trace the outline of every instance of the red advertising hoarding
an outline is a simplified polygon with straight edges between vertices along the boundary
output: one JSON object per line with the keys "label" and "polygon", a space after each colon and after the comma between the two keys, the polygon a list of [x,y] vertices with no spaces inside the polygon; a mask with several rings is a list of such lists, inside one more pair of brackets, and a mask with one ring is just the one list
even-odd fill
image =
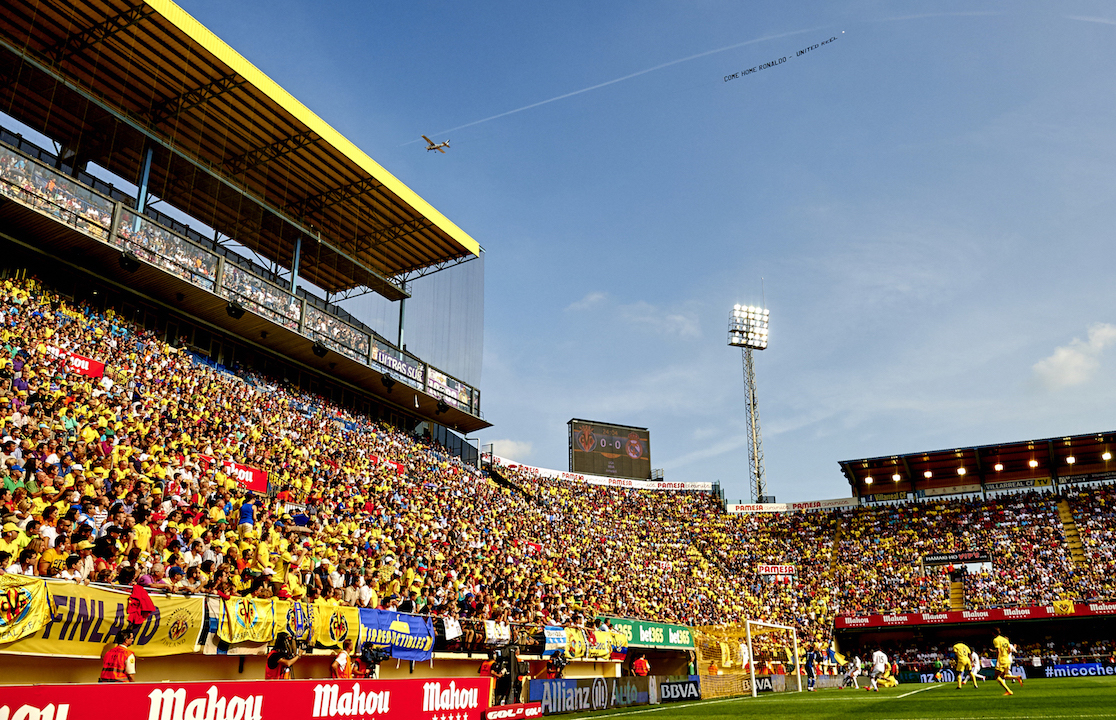
{"label": "red advertising hoarding", "polygon": [[320,718],[394,720],[481,720],[489,705],[491,678],[459,678],[431,680],[324,680],[95,684],[4,686],[0,698],[0,717],[27,720],[279,720]]}
{"label": "red advertising hoarding", "polygon": [[1116,603],[1080,603],[1072,606],[1072,612],[1067,602],[1065,607],[1055,605],[981,610],[952,611],[937,613],[913,613],[855,616],[838,616],[835,621],[836,629],[879,628],[981,622],[1007,622],[1011,621],[1116,615]]}
{"label": "red advertising hoarding", "polygon": [[49,344],[46,348],[48,354],[58,358],[63,358],[66,362],[66,371],[90,377],[99,378],[103,376],[105,368],[104,363]]}
{"label": "red advertising hoarding", "polygon": [[[240,486],[256,492],[266,493],[268,489],[268,473],[264,470],[224,460],[222,464],[222,472],[234,479]],[[198,454],[206,470],[214,462],[214,458],[203,454]]]}

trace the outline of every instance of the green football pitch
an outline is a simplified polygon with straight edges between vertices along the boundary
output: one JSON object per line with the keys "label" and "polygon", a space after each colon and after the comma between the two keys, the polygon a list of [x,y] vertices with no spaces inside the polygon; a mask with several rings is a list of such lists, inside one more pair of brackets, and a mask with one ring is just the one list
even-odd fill
{"label": "green football pitch", "polygon": [[592,714],[574,714],[558,716],[563,718],[606,717],[658,720],[709,720],[753,717],[774,720],[788,719],[849,718],[876,720],[943,720],[953,718],[964,720],[1030,720],[1040,718],[1116,718],[1116,677],[1040,679],[1028,681],[1021,687],[1012,684],[1013,696],[1007,697],[996,683],[989,682],[974,690],[970,684],[959,691],[954,684],[919,685],[909,684],[875,692],[830,689],[811,693],[792,693],[632,708]]}

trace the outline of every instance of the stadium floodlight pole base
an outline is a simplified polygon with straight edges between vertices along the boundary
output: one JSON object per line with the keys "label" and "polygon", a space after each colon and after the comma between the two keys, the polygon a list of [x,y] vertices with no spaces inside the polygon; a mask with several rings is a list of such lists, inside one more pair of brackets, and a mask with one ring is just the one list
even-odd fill
{"label": "stadium floodlight pole base", "polygon": [[755,679],[755,656],[752,639],[752,626],[790,631],[793,642],[793,671],[796,678],[797,692],[803,692],[801,677],[799,670],[797,632],[794,627],[760,621],[746,620],[745,625],[748,647],[748,666],[752,697],[757,697],[757,691]]}

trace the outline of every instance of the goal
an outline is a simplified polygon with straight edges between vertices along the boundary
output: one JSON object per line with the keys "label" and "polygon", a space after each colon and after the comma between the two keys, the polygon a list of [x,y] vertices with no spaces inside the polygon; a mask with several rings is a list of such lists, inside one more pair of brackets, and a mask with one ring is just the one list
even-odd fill
{"label": "goal", "polygon": [[744,624],[695,627],[695,647],[703,699],[749,695],[755,696],[761,692],[802,691],[802,683],[799,674],[798,647],[796,631],[791,627],[760,621],[748,620]]}
{"label": "goal", "polygon": [[[752,696],[756,697],[759,688],[756,679],[756,667],[762,663],[762,667],[777,671],[781,662],[785,677],[783,691],[792,691],[789,680],[792,673],[795,681],[793,691],[802,692],[802,679],[799,664],[799,655],[796,630],[792,627],[759,621],[748,620],[745,624],[748,652],[750,660],[748,664]],[[773,682],[770,691],[775,691]]]}

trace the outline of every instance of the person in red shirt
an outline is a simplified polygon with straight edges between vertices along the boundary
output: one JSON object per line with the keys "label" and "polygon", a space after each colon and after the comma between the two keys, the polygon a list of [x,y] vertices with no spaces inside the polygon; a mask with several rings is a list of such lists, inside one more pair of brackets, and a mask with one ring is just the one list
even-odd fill
{"label": "person in red shirt", "polygon": [[134,682],[135,670],[135,653],[129,648],[135,638],[135,632],[131,630],[122,630],[117,634],[114,646],[106,650],[102,657],[102,670],[98,682],[104,683],[127,682]]}
{"label": "person in red shirt", "polygon": [[650,671],[650,665],[642,653],[632,664],[632,670],[635,675],[643,677],[648,675]]}

